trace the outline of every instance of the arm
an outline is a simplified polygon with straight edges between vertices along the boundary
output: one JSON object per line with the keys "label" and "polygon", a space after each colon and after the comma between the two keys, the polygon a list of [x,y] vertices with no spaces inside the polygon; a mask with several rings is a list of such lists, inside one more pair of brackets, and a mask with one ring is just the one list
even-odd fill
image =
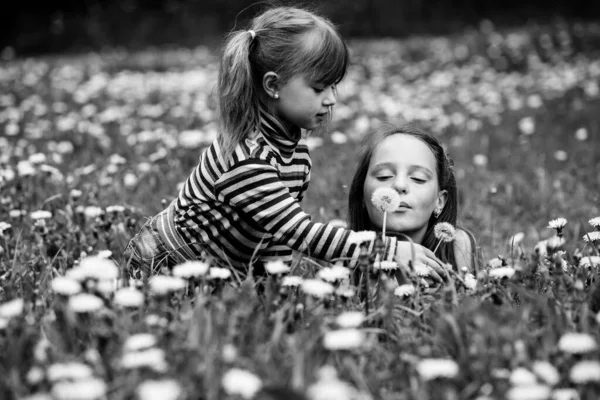
{"label": "arm", "polygon": [[[303,211],[297,201],[290,194],[288,189],[279,178],[277,169],[265,161],[254,159],[249,159],[240,162],[221,176],[215,185],[215,194],[218,200],[230,206],[243,218],[258,230],[271,234],[275,242],[285,245],[292,249],[322,260],[328,261],[339,258],[350,258],[356,261],[360,248],[350,240],[351,231],[333,225],[312,222],[310,216]],[[395,253],[395,239],[389,237],[386,241],[386,259],[392,260]],[[370,249],[374,243],[370,243]]]}

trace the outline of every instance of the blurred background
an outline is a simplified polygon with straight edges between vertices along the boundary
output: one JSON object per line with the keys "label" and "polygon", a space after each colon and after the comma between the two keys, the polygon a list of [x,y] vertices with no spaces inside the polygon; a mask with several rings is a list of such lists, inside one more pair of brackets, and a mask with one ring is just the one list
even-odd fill
{"label": "blurred background", "polygon": [[528,24],[545,24],[562,18],[581,22],[600,20],[600,1],[596,0],[410,0],[354,0],[348,1],[326,0],[309,2],[287,1],[260,2],[248,0],[27,0],[11,1],[9,12],[7,3],[0,19],[0,49],[5,49],[5,57],[16,54],[27,55],[46,53],[86,51],[118,46],[133,49],[157,45],[195,46],[212,43],[233,27],[236,22],[242,23],[268,4],[298,4],[317,9],[337,23],[344,35],[353,37],[402,36],[418,33],[445,34],[475,27],[483,20],[489,20],[498,26],[510,26]]}

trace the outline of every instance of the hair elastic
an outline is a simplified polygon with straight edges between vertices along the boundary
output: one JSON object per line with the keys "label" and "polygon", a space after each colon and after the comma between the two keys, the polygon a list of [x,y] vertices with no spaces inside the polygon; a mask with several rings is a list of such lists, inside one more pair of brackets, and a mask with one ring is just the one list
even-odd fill
{"label": "hair elastic", "polygon": [[250,34],[252,39],[254,39],[256,36],[256,32],[253,30],[248,30],[248,31]]}

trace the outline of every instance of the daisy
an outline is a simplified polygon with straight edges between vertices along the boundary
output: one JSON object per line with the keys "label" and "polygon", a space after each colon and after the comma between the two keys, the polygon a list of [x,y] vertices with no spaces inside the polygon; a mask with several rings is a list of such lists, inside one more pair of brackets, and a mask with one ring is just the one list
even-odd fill
{"label": "daisy", "polygon": [[551,228],[556,230],[557,232],[557,236],[562,237],[562,231],[565,226],[567,223],[567,219],[563,218],[564,217],[560,217],[549,221],[548,228]]}
{"label": "daisy", "polygon": [[499,267],[488,271],[488,275],[491,277],[498,278],[511,278],[515,273],[516,272],[514,268],[510,267]]}
{"label": "daisy", "polygon": [[593,360],[583,360],[574,365],[571,369],[569,374],[570,380],[574,383],[579,384],[583,384],[596,382],[600,382],[600,362]]}
{"label": "daisy", "polygon": [[137,387],[136,392],[140,400],[175,400],[179,398],[182,392],[181,386],[174,380],[170,379],[164,379],[160,380],[147,380],[143,382]]}
{"label": "daisy", "polygon": [[173,267],[173,276],[186,279],[195,278],[200,276],[204,276],[209,270],[209,266],[207,263],[200,261],[189,261],[179,264]]}
{"label": "daisy", "polygon": [[586,333],[569,332],[562,335],[558,343],[558,349],[566,353],[575,354],[587,353],[597,349],[597,344],[595,339],[590,335]]}
{"label": "daisy", "polygon": [[301,287],[302,291],[307,294],[319,298],[323,298],[333,293],[335,288],[330,284],[326,282],[320,280],[314,279],[307,279],[302,282]]}
{"label": "daisy", "polygon": [[356,328],[361,325],[364,321],[365,317],[363,312],[358,311],[348,311],[341,314],[336,317],[336,324],[342,328]]}
{"label": "daisy", "polygon": [[275,261],[270,261],[266,263],[265,264],[265,269],[268,273],[273,275],[282,274],[286,273],[290,271],[290,267],[287,265],[281,260],[277,260]]}
{"label": "daisy", "polygon": [[394,295],[398,296],[399,297],[408,297],[414,294],[416,289],[415,289],[414,285],[410,284],[405,284],[398,286],[394,291]]}
{"label": "daisy", "polygon": [[358,348],[364,344],[366,337],[363,332],[355,328],[346,328],[330,331],[325,333],[323,339],[323,344],[325,348],[332,351],[341,350],[349,350]]}
{"label": "daisy", "polygon": [[248,371],[236,368],[232,368],[225,373],[222,378],[221,383],[226,393],[230,395],[238,395],[244,399],[252,399],[262,386],[262,382],[260,378]]}
{"label": "daisy", "polygon": [[596,217],[591,219],[590,218],[589,223],[590,225],[597,230],[600,230],[600,217]]}
{"label": "daisy", "polygon": [[455,360],[439,358],[431,358],[429,359],[424,359],[419,361],[416,367],[420,376],[423,380],[428,381],[440,378],[446,378],[451,379],[457,377],[459,372],[459,367]]}
{"label": "daisy", "polygon": [[285,276],[282,282],[282,286],[295,287],[296,287],[302,284],[303,280],[303,278],[299,276]]}
{"label": "daisy", "polygon": [[599,242],[600,242],[600,231],[591,231],[593,232],[589,232],[584,235],[583,238],[586,242],[591,242],[595,244]]}

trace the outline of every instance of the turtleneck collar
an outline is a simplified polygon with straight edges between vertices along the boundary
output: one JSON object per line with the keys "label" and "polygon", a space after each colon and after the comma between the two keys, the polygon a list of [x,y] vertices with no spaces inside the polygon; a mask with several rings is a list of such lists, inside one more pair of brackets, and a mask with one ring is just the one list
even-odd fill
{"label": "turtleneck collar", "polygon": [[285,132],[283,126],[271,116],[261,110],[260,119],[260,131],[269,144],[276,150],[285,161],[289,161],[293,156],[296,148],[301,137],[301,132],[300,128],[295,132],[289,132],[294,134],[294,138],[288,137]]}

